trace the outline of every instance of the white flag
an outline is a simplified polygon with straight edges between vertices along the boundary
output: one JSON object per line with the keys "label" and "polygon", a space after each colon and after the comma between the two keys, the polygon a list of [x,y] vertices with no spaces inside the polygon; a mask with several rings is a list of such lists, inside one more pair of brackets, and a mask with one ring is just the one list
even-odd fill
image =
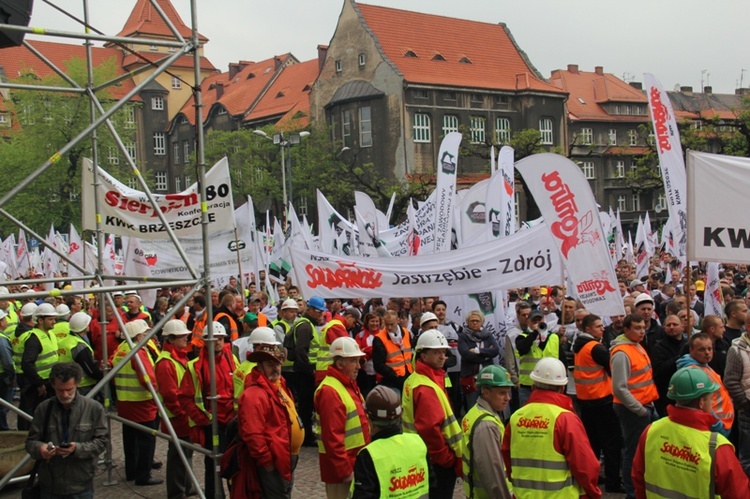
{"label": "white flag", "polygon": [[[143,277],[151,277],[151,268],[147,261],[143,249],[141,248],[139,238],[133,237],[129,237],[127,246],[124,257],[123,273],[128,276]],[[154,306],[156,299],[156,289],[142,289],[138,291],[142,302],[145,306],[150,308]]]}
{"label": "white flag", "polygon": [[441,144],[438,156],[437,174],[435,225],[435,236],[434,253],[440,253],[451,249],[453,221],[454,200],[457,174],[458,152],[462,136],[460,132],[450,132],[444,138]]}
{"label": "white flag", "polygon": [[723,318],[723,294],[721,288],[719,276],[719,262],[707,262],[707,271],[706,284],[704,294],[704,315],[716,315]]}

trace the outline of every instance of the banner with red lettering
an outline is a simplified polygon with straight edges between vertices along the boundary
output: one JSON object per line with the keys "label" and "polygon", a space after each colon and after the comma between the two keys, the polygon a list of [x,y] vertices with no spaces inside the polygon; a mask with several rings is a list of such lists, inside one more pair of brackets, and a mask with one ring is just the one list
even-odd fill
{"label": "banner with red lettering", "polygon": [[[144,192],[132,189],[105,172],[101,167],[97,167],[99,182],[98,190],[102,230],[107,233],[144,239],[163,239],[167,237],[166,230]],[[208,228],[210,234],[226,230],[233,230],[233,203],[227,158],[222,158],[206,175],[206,189]],[[172,230],[179,237],[201,234],[201,209],[200,194],[197,182],[187,189],[179,193],[164,195],[154,194],[154,198]],[[95,231],[97,214],[94,204],[93,162],[85,157],[82,169],[82,209],[83,229]]]}
{"label": "banner with red lettering", "polygon": [[540,210],[579,298],[585,307],[593,313],[604,316],[620,315],[625,313],[606,238],[603,231],[596,202],[588,182],[577,165],[561,155],[545,153],[533,155],[522,160],[515,165],[523,177]]}
{"label": "banner with red lettering", "polygon": [[644,81],[652,119],[656,143],[669,211],[669,217],[673,220],[672,227],[678,259],[684,264],[687,257],[686,243],[687,239],[687,186],[685,164],[682,151],[679,132],[670,100],[658,81],[652,74],[644,73]]}
{"label": "banner with red lettering", "polygon": [[300,288],[301,294],[306,297],[317,295],[326,298],[377,298],[385,296],[419,296],[472,294],[494,289],[562,283],[562,266],[548,229],[542,224],[508,237],[463,249],[423,256],[406,256],[398,258],[378,257],[364,258],[333,255],[292,247],[291,252],[295,282]]}

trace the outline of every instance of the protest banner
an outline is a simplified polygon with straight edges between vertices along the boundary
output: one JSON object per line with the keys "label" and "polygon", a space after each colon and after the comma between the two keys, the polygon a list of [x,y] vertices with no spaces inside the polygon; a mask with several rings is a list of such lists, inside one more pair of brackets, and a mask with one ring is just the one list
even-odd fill
{"label": "protest banner", "polygon": [[436,194],[435,228],[434,235],[434,252],[438,253],[451,250],[454,202],[457,176],[458,150],[463,135],[458,132],[450,132],[443,138],[438,155]]}

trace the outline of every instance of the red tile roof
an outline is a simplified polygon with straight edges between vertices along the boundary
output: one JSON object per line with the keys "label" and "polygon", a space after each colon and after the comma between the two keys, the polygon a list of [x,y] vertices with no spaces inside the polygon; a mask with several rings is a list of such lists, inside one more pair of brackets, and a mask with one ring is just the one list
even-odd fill
{"label": "red tile roof", "polygon": [[[356,4],[366,25],[371,31],[388,60],[397,67],[407,82],[414,83],[483,89],[518,90],[529,90],[563,94],[561,90],[545,81],[517,45],[505,25],[472,21],[363,4]],[[408,51],[413,52],[418,57],[404,57]],[[466,57],[471,63],[458,62]],[[439,54],[444,60],[432,60]]]}
{"label": "red tile roof", "polygon": [[[145,64],[144,58],[145,59],[150,62],[155,62],[173,54],[154,52],[138,51],[137,55],[129,53],[123,59],[122,64],[125,69],[132,69],[131,66],[139,66]],[[183,68],[193,68],[193,55],[186,55],[177,59],[172,65],[173,66]],[[217,71],[214,65],[205,57],[200,58],[201,69],[205,71]]]}
{"label": "red tile roof", "polygon": [[[151,4],[149,0],[138,0],[124,26],[117,36],[124,37],[147,37],[152,36],[174,38],[174,35],[160,15]],[[157,0],[158,4],[164,12],[167,17],[183,37],[188,38],[192,36],[192,31],[183,21],[169,0]],[[199,39],[201,44],[205,43],[208,39],[199,33]]]}
{"label": "red tile roof", "polygon": [[553,70],[549,81],[570,94],[567,102],[569,118],[573,120],[590,121],[646,121],[648,116],[618,115],[609,114],[600,104],[611,102],[634,103],[647,105],[648,101],[644,93],[621,80],[612,74],[572,70]]}
{"label": "red tile roof", "polygon": [[294,114],[301,112],[309,117],[309,95],[310,89],[318,74],[318,59],[289,65],[283,69],[281,73],[258,103],[245,118],[246,121],[254,121],[262,118],[285,114],[293,110]]}
{"label": "red tile roof", "polygon": [[668,92],[675,114],[677,121],[686,120],[711,119],[716,117],[722,120],[733,121],[738,119],[737,113],[742,106],[742,97],[735,94],[722,94],[691,92]]}

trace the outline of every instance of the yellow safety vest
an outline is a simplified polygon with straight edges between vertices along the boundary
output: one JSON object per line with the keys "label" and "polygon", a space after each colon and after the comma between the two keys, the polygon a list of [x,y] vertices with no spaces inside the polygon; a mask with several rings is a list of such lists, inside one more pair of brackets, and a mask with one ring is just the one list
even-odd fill
{"label": "yellow safety vest", "polygon": [[58,342],[68,336],[70,332],[69,322],[65,321],[56,322],[54,326],[51,331],[57,338]]}
{"label": "yellow safety vest", "polygon": [[[292,328],[287,322],[279,318],[272,322],[272,325],[275,329],[275,326],[280,325],[284,331],[285,336],[291,332]],[[288,359],[283,362],[282,367],[292,367],[294,362]]]}
{"label": "yellow safety vest", "polygon": [[[378,479],[381,499],[425,499],[429,497],[429,470],[426,457],[427,453],[426,445],[418,435],[405,433],[375,440],[365,447],[370,454]],[[352,481],[350,488],[350,498],[353,494],[356,482]]]}
{"label": "yellow safety vest", "polygon": [[[533,385],[530,375],[540,359],[545,357],[558,358],[559,354],[559,336],[555,333],[548,332],[548,338],[544,350],[540,349],[536,342],[533,343],[531,348],[527,354],[519,356],[517,349],[514,349],[519,360],[519,384],[529,386]],[[518,337],[526,337],[529,333],[521,332]]]}
{"label": "yellow safety vest", "polygon": [[[474,426],[479,422],[484,420],[496,424],[499,430],[499,437],[498,448],[503,440],[505,428],[501,420],[494,414],[482,408],[476,403],[467,413],[464,417],[461,424],[463,433],[462,440],[462,453],[463,487],[466,498],[491,499],[489,493],[483,485],[479,476],[472,464],[471,459],[471,449],[473,444],[472,440]],[[510,491],[511,486],[506,477],[506,483]]]}
{"label": "yellow safety vest", "polygon": [[646,435],[645,448],[645,466],[644,479],[647,498],[707,498],[714,479],[711,472],[711,446],[732,445],[722,434],[699,430],[673,422],[666,417],[651,424]]}
{"label": "yellow safety vest", "polygon": [[[71,333],[57,339],[58,347],[58,356],[59,362],[75,362],[75,357],[83,348],[87,348],[93,354],[93,350],[88,343],[75,333]],[[81,387],[86,387],[96,385],[96,380],[84,373],[80,386]]]}
{"label": "yellow safety vest", "polygon": [[42,349],[35,362],[37,373],[40,378],[47,380],[49,376],[52,366],[59,361],[58,351],[58,347],[55,335],[50,332],[46,333],[36,328],[34,328],[22,334],[20,338],[16,337],[11,341],[13,350],[13,356],[15,368],[17,373],[22,373],[21,364],[26,341],[32,334],[36,335],[40,342]]}
{"label": "yellow safety vest", "polygon": [[[346,450],[349,450],[365,446],[365,442],[363,430],[355,401],[340,381],[332,376],[326,376],[316,390],[315,394],[326,385],[335,390],[345,407],[346,421],[344,431],[344,446]],[[321,429],[319,416],[316,410],[314,429],[316,438],[318,445],[319,453],[325,454],[325,448],[321,436]],[[363,404],[364,402],[360,395],[360,400]]]}
{"label": "yellow safety vest", "polygon": [[415,412],[413,397],[414,390],[420,386],[427,386],[433,389],[444,411],[441,432],[447,444],[453,451],[457,458],[461,458],[462,454],[462,447],[461,442],[462,434],[460,426],[455,417],[449,401],[444,391],[427,376],[414,372],[406,380],[404,384],[402,403],[403,407],[402,420],[404,431],[408,433],[417,433],[414,416]]}
{"label": "yellow safety vest", "polygon": [[312,336],[309,349],[308,355],[308,359],[311,365],[317,366],[317,360],[320,342],[318,328],[305,316],[301,317],[295,322],[293,334],[295,335],[294,339],[295,346],[297,342],[296,331],[297,327],[304,322],[306,322],[311,325],[312,331]]}
{"label": "yellow safety vest", "polygon": [[[160,362],[167,361],[171,362],[174,366],[177,379],[177,386],[179,387],[184,376],[186,371],[186,367],[181,363],[172,357],[171,352],[166,350],[162,350],[157,358],[156,362],[154,364],[156,367]],[[174,414],[168,409],[166,405],[162,404],[169,418],[173,418]],[[163,398],[159,392],[159,399],[163,402]]]}
{"label": "yellow safety vest", "polygon": [[9,337],[12,332],[14,332],[16,327],[19,322],[19,318],[17,313],[12,304],[9,304],[6,320],[7,320],[7,326],[4,331]]}
{"label": "yellow safety vest", "polygon": [[233,378],[234,394],[235,400],[239,400],[239,399],[243,392],[246,379],[252,370],[257,364],[256,362],[252,362],[245,360],[236,368],[233,374]]}
{"label": "yellow safety vest", "polygon": [[340,319],[331,319],[321,330],[319,334],[319,343],[316,364],[316,371],[327,371],[328,367],[333,364],[333,360],[330,357],[330,346],[327,342],[327,331],[333,326],[338,324],[346,329],[346,327]]}
{"label": "yellow safety vest", "polygon": [[527,404],[512,415],[507,429],[512,434],[510,452],[511,457],[513,493],[517,499],[537,498],[542,499],[576,498],[585,493],[583,489],[574,479],[564,455],[557,452],[554,446],[554,432],[556,420],[560,414],[568,411],[556,405],[535,402]]}
{"label": "yellow safety vest", "polygon": [[[197,357],[187,363],[187,371],[191,377],[195,391],[194,396],[194,402],[199,409],[205,413],[209,420],[213,419],[211,413],[206,410],[202,393],[202,384],[198,378],[195,366],[200,357]],[[236,357],[233,354],[231,358],[234,364],[233,375],[239,363]],[[198,425],[189,417],[189,427],[194,427]],[[235,402],[234,400],[235,411],[237,408],[237,399],[235,393]],[[233,387],[236,391],[236,385],[233,378]]]}
{"label": "yellow safety vest", "polygon": [[[115,387],[118,400],[133,402],[152,400],[153,398],[149,390],[140,384],[137,372],[133,367],[132,358],[115,374]],[[118,347],[112,359],[113,366],[119,365],[131,349],[127,342],[122,342]],[[143,378],[150,382],[150,378],[148,374],[144,373]],[[149,355],[145,355],[148,360],[153,367],[153,361]]]}

